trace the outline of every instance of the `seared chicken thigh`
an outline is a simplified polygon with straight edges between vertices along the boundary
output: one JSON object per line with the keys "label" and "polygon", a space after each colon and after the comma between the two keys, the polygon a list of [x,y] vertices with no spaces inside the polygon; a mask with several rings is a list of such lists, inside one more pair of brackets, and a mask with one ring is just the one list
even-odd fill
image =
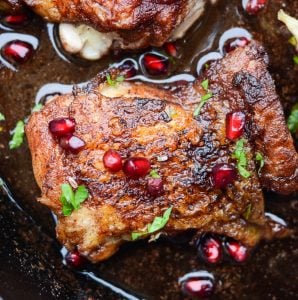
{"label": "seared chicken thigh", "polygon": [[[106,75],[117,76],[117,70],[108,70],[95,78],[87,88],[80,90],[76,89],[72,94],[54,97],[40,112],[33,113],[26,128],[26,132],[32,156],[35,176],[43,194],[39,200],[50,208],[58,215],[57,237],[70,250],[75,248],[94,263],[111,257],[123,242],[132,240],[132,233],[145,233],[140,237],[147,237],[146,231],[155,219],[170,211],[169,221],[156,233],[170,234],[192,229],[200,233],[208,231],[229,236],[238,240],[248,246],[254,246],[261,238],[270,238],[274,234],[265,217],[262,187],[281,193],[295,193],[298,189],[298,158],[290,135],[286,127],[281,106],[275,91],[273,82],[266,68],[267,58],[263,48],[254,42],[247,47],[235,50],[220,61],[213,62],[200,79],[193,83],[180,83],[170,89],[138,82],[121,82],[111,86],[106,81]],[[143,157],[150,161],[151,169],[158,173],[163,183],[163,192],[154,196],[148,192],[149,174],[137,178],[130,178],[122,171],[110,172],[103,163],[103,155],[110,149],[117,151],[124,160],[134,157]],[[49,122],[58,118],[73,118],[76,123],[75,135],[85,142],[85,148],[76,154],[70,153],[60,147],[58,141],[49,131]],[[89,193],[89,198],[68,216],[62,215],[61,185],[66,183],[73,186],[84,185]],[[226,139],[226,118],[228,114],[240,110],[245,116],[245,127],[241,140]],[[223,187],[216,186],[213,173],[222,165],[234,166],[239,172],[232,182]],[[244,143],[242,148],[246,161],[246,176],[241,172],[235,151],[240,140]],[[261,169],[255,158],[257,152],[262,154],[265,165]],[[210,94],[208,101],[197,110],[206,92]]]}

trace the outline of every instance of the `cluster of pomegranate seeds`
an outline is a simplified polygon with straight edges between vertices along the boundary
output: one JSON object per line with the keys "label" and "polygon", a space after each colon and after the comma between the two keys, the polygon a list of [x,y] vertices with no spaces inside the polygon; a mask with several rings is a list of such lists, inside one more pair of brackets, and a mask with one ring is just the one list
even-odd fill
{"label": "cluster of pomegranate seeds", "polygon": [[69,152],[70,152],[74,154],[78,154],[85,146],[85,142],[81,139],[78,137],[73,135],[74,131],[75,133],[75,128],[76,124],[74,119],[72,118],[59,118],[53,120],[49,122],[49,129],[52,135],[57,138],[59,139],[59,143],[60,147]]}
{"label": "cluster of pomegranate seeds", "polygon": [[72,118],[57,118],[59,119],[55,119],[49,122],[49,129],[52,134],[56,137],[60,138],[61,137],[70,135],[74,133],[76,124],[74,119]]}
{"label": "cluster of pomegranate seeds", "polygon": [[170,60],[166,57],[158,54],[152,53],[145,53],[142,59],[142,63],[144,67],[148,74],[153,75],[164,75],[168,73],[169,61]]}
{"label": "cluster of pomegranate seeds", "polygon": [[257,14],[258,13],[264,8],[267,3],[268,0],[243,0],[243,6],[247,13],[253,15]]}
{"label": "cluster of pomegranate seeds", "polygon": [[59,143],[60,147],[67,151],[71,152],[74,154],[78,154],[85,146],[85,142],[81,139],[80,138],[73,135],[66,135],[68,136],[64,136],[59,139]]}
{"label": "cluster of pomegranate seeds", "polygon": [[181,286],[183,293],[190,297],[197,298],[206,298],[210,297],[213,293],[215,288],[213,280],[210,278],[202,276],[203,277],[197,276],[199,277],[190,277],[183,282]]}
{"label": "cluster of pomegranate seeds", "polygon": [[229,184],[233,183],[237,177],[237,172],[234,166],[233,166],[229,164],[222,163],[224,164],[219,164],[212,168],[212,177],[213,183],[215,188],[222,189],[226,188]]}
{"label": "cluster of pomegranate seeds", "polygon": [[155,196],[155,197],[160,195],[164,192],[163,181],[161,178],[151,178],[148,180],[148,184],[147,188],[150,195]]}
{"label": "cluster of pomegranate seeds", "polygon": [[244,47],[250,43],[250,40],[248,38],[244,37],[239,37],[241,38],[238,38],[230,40],[227,41],[224,46],[224,51],[227,53],[234,51],[235,49],[240,47]]}
{"label": "cluster of pomegranate seeds", "polygon": [[11,63],[16,64],[22,64],[29,60],[32,56],[34,50],[33,46],[29,43],[28,43],[24,41],[17,40],[7,43],[2,49],[2,54],[5,59]]}
{"label": "cluster of pomegranate seeds", "polygon": [[210,234],[205,234],[207,235],[202,236],[198,244],[199,255],[203,258],[203,260],[211,264],[217,264],[221,262],[223,257],[223,252],[221,240],[217,237]]}
{"label": "cluster of pomegranate seeds", "polygon": [[106,168],[111,172],[117,172],[121,170],[122,168],[122,158],[120,154],[117,151],[109,149],[104,155],[103,158],[103,163],[105,167]]}
{"label": "cluster of pomegranate seeds", "polygon": [[239,112],[232,112],[227,114],[226,117],[226,137],[231,140],[236,140],[243,134],[245,123],[245,115],[243,112],[237,111]]}
{"label": "cluster of pomegranate seeds", "polygon": [[230,256],[235,262],[241,263],[245,262],[248,258],[249,257],[249,253],[248,248],[244,246],[240,243],[238,241],[232,240],[227,240],[225,243],[225,248],[227,252]]}
{"label": "cluster of pomegranate seeds", "polygon": [[8,15],[4,17],[3,21],[7,24],[13,26],[19,26],[24,25],[29,22],[29,18],[27,14],[23,13],[19,13],[19,14]]}
{"label": "cluster of pomegranate seeds", "polygon": [[149,160],[145,158],[141,157],[133,157],[126,160],[123,166],[123,171],[127,177],[134,179],[137,179],[146,176],[149,172],[151,168],[151,165]]}
{"label": "cluster of pomegranate seeds", "polygon": [[83,267],[86,263],[86,259],[80,255],[80,254],[77,249],[67,253],[65,259],[68,265],[74,268],[76,268],[78,269]]}
{"label": "cluster of pomegranate seeds", "polygon": [[176,45],[174,43],[170,42],[166,43],[165,42],[164,48],[167,54],[173,57],[177,57],[178,52],[177,49]]}

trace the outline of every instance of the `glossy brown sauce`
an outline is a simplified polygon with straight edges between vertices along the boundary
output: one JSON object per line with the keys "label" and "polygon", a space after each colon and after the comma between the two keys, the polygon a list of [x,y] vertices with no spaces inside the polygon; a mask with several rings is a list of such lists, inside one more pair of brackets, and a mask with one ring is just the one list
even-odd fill
{"label": "glossy brown sauce", "polygon": [[[198,260],[194,247],[185,242],[182,237],[174,242],[162,241],[155,243],[140,242],[123,247],[121,251],[104,263],[88,267],[88,271],[145,299],[183,299],[178,286],[178,278],[191,271],[204,269],[213,273],[217,281],[217,288],[214,299],[260,299],[294,299],[298,292],[293,266],[298,259],[294,252],[298,245],[294,236],[283,240],[278,240],[260,245],[247,264],[239,266],[226,262],[218,267],[208,266]],[[0,27],[0,43],[4,39],[3,34],[25,33],[39,39],[39,46],[32,59],[14,71],[0,64],[0,111],[6,115],[6,121],[0,124],[2,128],[0,135],[0,175],[7,183],[21,207],[29,214],[48,236],[55,238],[54,223],[51,213],[34,200],[40,193],[33,177],[30,154],[26,144],[14,151],[8,150],[9,131],[14,128],[17,121],[28,116],[36,101],[47,95],[65,91],[71,86],[48,85],[49,83],[74,84],[88,81],[111,63],[120,61],[127,56],[138,60],[139,53],[127,53],[120,57],[108,56],[97,62],[89,63],[78,61],[70,63],[62,59],[54,49],[48,34],[51,28],[35,16],[31,23],[24,27],[9,31]],[[244,12],[240,0],[222,1],[215,7],[210,7],[203,18],[190,30],[185,38],[177,43],[179,51],[179,58],[172,70],[172,75],[186,73],[196,76],[198,61],[211,52],[220,52],[219,44],[224,32],[235,27],[242,28],[264,43],[270,57],[270,69],[273,76],[286,113],[298,99],[298,68],[292,63],[293,49],[287,42],[290,35],[284,26],[279,23],[276,17],[278,9],[284,4],[287,11],[298,16],[298,1],[288,1],[271,0],[265,10],[257,16],[247,16]],[[297,224],[297,197],[284,198],[271,194],[266,194],[266,210],[283,218],[293,229]],[[82,300],[87,294],[96,299],[117,299],[117,297],[100,290],[101,283],[89,283],[84,276],[77,278],[80,288],[78,294],[83,295]],[[6,214],[10,204],[0,206],[0,213]],[[35,243],[36,247],[47,249],[46,245]],[[61,257],[57,248],[52,256]],[[66,280],[64,289],[73,285]],[[234,30],[231,35],[238,33]]]}

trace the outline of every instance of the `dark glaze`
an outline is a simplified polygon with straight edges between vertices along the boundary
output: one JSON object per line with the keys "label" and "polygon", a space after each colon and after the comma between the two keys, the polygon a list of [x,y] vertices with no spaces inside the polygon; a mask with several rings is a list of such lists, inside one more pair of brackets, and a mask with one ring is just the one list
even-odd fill
{"label": "dark glaze", "polygon": [[[16,121],[28,115],[34,103],[35,96],[40,87],[50,82],[74,83],[87,81],[112,60],[110,57],[93,64],[91,69],[65,63],[56,55],[48,39],[46,29],[40,20],[35,19],[23,32],[39,37],[41,41],[39,50],[32,60],[21,67],[17,73],[0,66],[0,111],[5,113],[7,121],[0,124],[5,130],[0,133],[1,149],[0,175],[7,180],[20,204],[36,221],[48,235],[46,239],[42,239],[43,234],[33,224],[26,228],[28,221],[26,214],[19,211],[5,198],[1,197],[0,206],[1,216],[1,240],[5,239],[5,243],[0,243],[1,277],[0,295],[5,298],[20,299],[28,294],[27,298],[41,299],[71,299],[90,296],[96,299],[117,299],[117,297],[104,290],[100,286],[70,272],[61,267],[58,246],[53,246],[54,236],[52,217],[49,211],[31,199],[40,194],[33,177],[30,156],[26,145],[15,151],[8,151],[9,130],[15,126]],[[215,269],[197,262],[195,250],[184,243],[180,245],[167,242],[153,243],[142,242],[124,247],[119,253],[106,262],[87,268],[100,276],[137,293],[147,299],[183,299],[179,291],[177,279],[192,270],[209,269],[219,281],[214,299],[233,299],[241,297],[243,299],[294,299],[298,292],[293,265],[297,263],[297,254],[293,254],[297,246],[297,242],[293,236],[285,240],[277,240],[269,244],[262,244],[245,266],[237,266],[226,263]],[[278,92],[282,99],[282,103],[287,113],[297,99],[298,89],[297,82],[298,72],[292,64],[293,47],[286,43],[291,34],[276,19],[276,14],[282,3],[286,3],[286,10],[298,16],[298,1],[270,1],[269,7],[258,17],[246,17],[242,10],[240,1],[233,0],[227,6],[226,1],[221,1],[217,9],[213,9],[202,22],[193,28],[184,41],[178,43],[185,47],[176,66],[177,72],[190,71],[195,75],[197,59],[210,51],[217,51],[220,34],[233,26],[243,26],[265,43],[266,49],[269,53],[271,71],[276,81]],[[297,225],[297,197],[280,197],[267,193],[267,210],[284,218],[291,227]],[[56,274],[45,270],[54,270],[58,270]]]}

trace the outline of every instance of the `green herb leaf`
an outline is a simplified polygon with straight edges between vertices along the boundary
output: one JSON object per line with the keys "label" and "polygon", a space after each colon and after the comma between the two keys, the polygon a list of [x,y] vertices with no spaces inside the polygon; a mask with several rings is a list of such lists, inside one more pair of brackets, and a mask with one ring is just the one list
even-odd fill
{"label": "green herb leaf", "polygon": [[4,113],[3,115],[0,111],[0,121],[5,121],[5,118]]}
{"label": "green herb leaf", "polygon": [[237,160],[237,168],[241,176],[245,178],[249,178],[251,176],[250,172],[246,169],[248,164],[245,150],[244,146],[246,142],[246,140],[245,139],[241,139],[237,141],[235,150],[232,156],[234,158]]}
{"label": "green herb leaf", "polygon": [[244,212],[243,216],[247,221],[250,217],[252,212],[252,205],[250,202],[246,208],[245,212]]}
{"label": "green herb leaf", "polygon": [[295,134],[297,132],[298,128],[298,104],[294,105],[291,111],[291,113],[287,121],[287,125],[290,131],[291,132]]}
{"label": "green herb leaf", "polygon": [[155,218],[152,223],[147,225],[147,230],[143,232],[133,232],[131,236],[131,237],[133,241],[143,236],[154,233],[161,229],[166,225],[169,220],[172,211],[172,207],[169,207],[164,213],[162,217],[155,217]]}
{"label": "green herb leaf", "polygon": [[201,83],[202,88],[206,91],[208,91],[209,85],[209,80],[207,79],[205,80]]}
{"label": "green herb leaf", "polygon": [[160,175],[158,174],[158,170],[154,169],[152,171],[151,169],[149,176],[153,178],[158,179],[160,178]]}
{"label": "green herb leaf", "polygon": [[32,112],[38,112],[42,109],[43,105],[44,104],[38,103],[32,108]]}
{"label": "green herb leaf", "polygon": [[61,187],[62,193],[60,199],[61,202],[63,206],[62,207],[62,211],[65,217],[66,216],[70,216],[73,211],[73,210],[77,210],[80,208],[80,204],[86,200],[88,198],[89,194],[85,186],[79,186],[76,191],[75,194],[70,184],[62,184]]}
{"label": "green herb leaf", "polygon": [[292,36],[288,41],[292,46],[296,47],[297,43],[297,41],[295,37],[296,36]]}
{"label": "green herb leaf", "polygon": [[194,112],[194,117],[197,117],[199,115],[202,108],[208,100],[212,98],[213,96],[214,95],[210,92],[206,94],[201,97],[201,101],[198,106]]}
{"label": "green herb leaf", "polygon": [[260,163],[259,164],[258,174],[260,174],[262,168],[264,167],[265,161],[263,156],[262,153],[258,152],[256,154],[256,161]]}
{"label": "green herb leaf", "polygon": [[294,63],[298,65],[298,55],[294,55],[293,59]]}
{"label": "green herb leaf", "polygon": [[20,147],[23,142],[24,136],[24,122],[21,120],[17,122],[16,126],[12,132],[13,134],[11,141],[9,143],[9,148],[11,149],[15,149],[19,147]]}
{"label": "green herb leaf", "polygon": [[121,75],[122,76],[117,76],[114,80],[109,73],[108,75],[107,73],[106,77],[107,81],[110,86],[114,87],[119,83],[124,81],[125,79],[125,77]]}
{"label": "green herb leaf", "polygon": [[75,193],[74,206],[75,209],[79,209],[80,208],[80,204],[86,200],[89,196],[89,195],[88,191],[85,186],[79,186],[76,191]]}

